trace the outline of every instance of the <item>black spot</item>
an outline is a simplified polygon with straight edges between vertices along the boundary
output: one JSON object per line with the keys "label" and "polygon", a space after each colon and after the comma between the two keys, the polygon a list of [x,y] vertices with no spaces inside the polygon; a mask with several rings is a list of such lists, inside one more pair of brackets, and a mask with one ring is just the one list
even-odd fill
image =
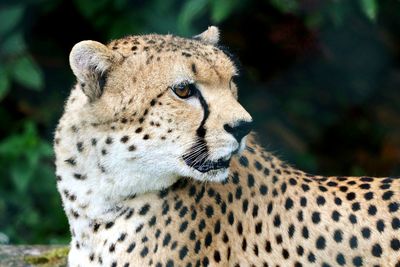
{"label": "black spot", "polygon": [[273,204],[274,203],[270,202],[267,207],[267,213],[270,215],[272,213],[273,209]]}
{"label": "black spot", "polygon": [[223,242],[226,243],[229,241],[229,237],[227,235],[225,231],[223,237]]}
{"label": "black spot", "polygon": [[356,195],[354,192],[351,192],[346,195],[346,199],[350,201],[355,199]]}
{"label": "black spot", "polygon": [[154,215],[149,221],[149,226],[151,227],[155,225],[156,221],[156,217]]}
{"label": "black spot", "polygon": [[289,209],[293,208],[293,202],[291,198],[287,198],[285,204],[285,209],[287,210],[291,210]]}
{"label": "black spot", "polygon": [[337,211],[336,210],[332,212],[332,219],[337,222],[341,219],[340,218],[341,214]]}
{"label": "black spot", "polygon": [[276,239],[277,244],[281,244],[283,241],[282,235],[278,234],[280,235],[278,235],[275,237]]}
{"label": "black spot", "polygon": [[388,205],[389,212],[393,213],[399,210],[399,204],[395,202],[393,202]]}
{"label": "black spot", "polygon": [[306,184],[302,184],[301,186],[304,192],[306,192],[310,190],[310,187]]}
{"label": "black spot", "polygon": [[214,234],[219,234],[221,229],[221,225],[220,220],[217,220],[217,221],[214,226]]}
{"label": "black spot", "polygon": [[100,224],[96,223],[95,223],[93,227],[93,231],[96,232],[97,232],[100,226]]}
{"label": "black spot", "polygon": [[203,259],[202,263],[204,267],[207,267],[209,264],[209,260],[207,256],[206,255]]}
{"label": "black spot", "polygon": [[105,224],[105,229],[110,229],[114,224],[114,222],[109,222]]}
{"label": "black spot", "polygon": [[288,229],[288,232],[289,238],[292,238],[294,234],[295,230],[295,226],[292,224],[291,224]]}
{"label": "black spot", "polygon": [[87,178],[86,175],[82,175],[77,173],[73,173],[75,174],[73,175],[75,179],[80,180],[85,180]]}
{"label": "black spot", "polygon": [[336,197],[334,200],[335,204],[339,206],[342,204],[342,200],[340,198]]}
{"label": "black spot", "polygon": [[247,242],[246,238],[243,238],[242,245],[242,250],[245,251],[246,251],[247,247]]}
{"label": "black spot", "polygon": [[212,235],[209,231],[206,235],[205,240],[205,247],[207,247],[211,245],[212,241]]}
{"label": "black spot", "polygon": [[243,226],[241,222],[238,222],[237,227],[237,231],[239,235],[242,235],[243,231]]}
{"label": "black spot", "polygon": [[164,238],[163,243],[163,245],[164,247],[168,245],[171,239],[171,235],[168,233],[167,233]]}
{"label": "black spot", "polygon": [[343,266],[347,263],[346,262],[344,255],[341,253],[339,253],[336,258],[336,261],[339,265]]}
{"label": "black spot", "polygon": [[77,148],[78,152],[82,152],[83,150],[83,142],[78,142],[76,146],[77,146]]}
{"label": "black spot", "polygon": [[195,244],[194,250],[196,254],[198,254],[201,248],[201,244],[200,240],[197,240]]}
{"label": "black spot", "polygon": [[385,200],[390,200],[394,194],[393,191],[387,191],[382,195],[382,199]]}
{"label": "black spot", "polygon": [[189,209],[185,206],[183,206],[180,211],[179,214],[180,217],[182,218],[187,214],[188,210]]}
{"label": "black spot", "polygon": [[319,236],[316,241],[316,248],[320,250],[321,250],[325,249],[326,245],[326,241],[324,237],[323,236]]}
{"label": "black spot", "polygon": [[352,224],[356,224],[357,222],[357,218],[354,214],[350,214],[349,216],[349,220]]}
{"label": "black spot", "polygon": [[320,218],[320,213],[318,212],[313,212],[312,215],[312,220],[314,224],[318,224],[319,223],[321,219]]}
{"label": "black spot", "polygon": [[385,227],[385,225],[384,221],[380,219],[380,220],[377,221],[376,226],[376,227],[379,232],[383,232]]}
{"label": "black spot", "polygon": [[64,161],[71,165],[74,166],[76,165],[76,159],[71,157],[72,158],[70,158]]}
{"label": "black spot", "polygon": [[304,248],[301,246],[297,246],[296,250],[298,255],[301,256],[304,254]]}
{"label": "black spot", "polygon": [[243,214],[244,213],[246,213],[248,209],[248,205],[249,203],[247,199],[244,199],[242,205]]}
{"label": "black spot", "polygon": [[232,210],[228,215],[228,221],[230,225],[232,225],[234,221],[234,216]]}
{"label": "black spot", "polygon": [[259,189],[259,190],[262,195],[266,195],[268,192],[268,187],[266,185],[262,184]]}
{"label": "black spot", "polygon": [[302,230],[302,236],[306,239],[310,238],[309,237],[309,232],[307,227],[305,225]]}
{"label": "black spot", "polygon": [[286,249],[282,249],[282,257],[283,255],[284,259],[288,259],[289,257],[289,253]]}
{"label": "black spot", "polygon": [[373,199],[374,195],[373,192],[368,192],[364,194],[364,196],[365,200],[369,200]]}
{"label": "black spot", "polygon": [[362,228],[361,232],[363,237],[366,239],[370,239],[369,238],[371,234],[371,232],[369,228],[367,227],[363,227],[365,228]]}
{"label": "black spot", "polygon": [[111,137],[107,137],[105,143],[108,144],[112,144],[113,140]]}
{"label": "black spot", "polygon": [[252,215],[254,218],[258,216],[258,209],[259,209],[258,205],[254,204],[252,212]]}
{"label": "black spot", "polygon": [[400,229],[400,219],[398,218],[393,218],[392,221],[391,225],[392,225],[393,230],[395,230]]}
{"label": "black spot", "polygon": [[343,234],[342,230],[335,230],[333,237],[336,243],[338,243],[342,242],[343,238]]}
{"label": "black spot", "polygon": [[311,263],[313,263],[317,260],[316,259],[315,255],[311,252],[310,252],[307,258],[309,259],[307,260]]}
{"label": "black spot", "polygon": [[368,214],[372,216],[376,215],[377,211],[377,209],[375,205],[370,205],[368,209]]}
{"label": "black spot", "polygon": [[361,266],[363,265],[363,261],[361,257],[358,256],[353,258],[353,262],[354,266],[359,267],[357,266]]}
{"label": "black spot", "polygon": [[139,211],[140,216],[141,215],[143,215],[147,214],[148,210],[149,212],[150,206],[147,202],[145,205],[143,205]]}
{"label": "black spot", "polygon": [[358,246],[358,240],[356,236],[352,236],[349,241],[349,244],[352,249],[356,249]]}
{"label": "black spot", "polygon": [[275,215],[273,222],[274,226],[277,228],[279,228],[281,224],[281,220],[279,215],[277,215],[279,214]]}
{"label": "black spot", "polygon": [[298,222],[302,222],[304,220],[303,216],[303,212],[301,209],[299,212],[298,210],[297,219],[300,221]]}
{"label": "black spot", "polygon": [[242,156],[239,158],[239,162],[242,166],[247,167],[248,167],[249,162],[247,158],[248,157]]}
{"label": "black spot", "polygon": [[184,246],[180,249],[179,254],[179,258],[182,260],[186,257],[188,250],[187,246]]}
{"label": "black spot", "polygon": [[242,187],[240,186],[239,185],[236,189],[235,198],[238,200],[240,200],[242,193]]}
{"label": "black spot", "polygon": [[283,182],[281,186],[281,190],[283,194],[286,192],[287,186],[285,182]]}
{"label": "black spot", "polygon": [[377,243],[373,245],[371,252],[373,256],[377,257],[381,257],[382,253],[382,249],[380,245],[380,244]]}
{"label": "black spot", "polygon": [[192,62],[191,69],[194,75],[195,74],[196,76],[197,72],[197,69],[195,64],[193,63]]}
{"label": "black spot", "polygon": [[128,253],[131,253],[134,249],[136,245],[135,241],[134,243],[133,241],[129,246],[127,250]]}
{"label": "black spot", "polygon": [[200,232],[202,232],[202,231],[206,226],[205,220],[203,219],[201,219],[198,226]]}
{"label": "black spot", "polygon": [[141,224],[136,228],[135,232],[138,233],[143,229],[144,225],[145,224]]}
{"label": "black spot", "polygon": [[247,183],[250,188],[253,187],[255,182],[254,178],[255,177],[251,174],[248,175]]}
{"label": "black spot", "polygon": [[256,234],[260,234],[262,231],[262,222],[260,222],[256,224],[255,229]]}
{"label": "black spot", "polygon": [[391,248],[395,251],[396,251],[400,250],[400,243],[399,239],[395,238],[391,240]]}
{"label": "black spot", "polygon": [[360,203],[358,202],[356,202],[352,204],[352,209],[353,211],[357,211],[360,210]]}
{"label": "black spot", "polygon": [[179,231],[180,232],[182,233],[183,232],[187,229],[188,223],[188,221],[183,221],[185,222],[182,222],[180,226]]}

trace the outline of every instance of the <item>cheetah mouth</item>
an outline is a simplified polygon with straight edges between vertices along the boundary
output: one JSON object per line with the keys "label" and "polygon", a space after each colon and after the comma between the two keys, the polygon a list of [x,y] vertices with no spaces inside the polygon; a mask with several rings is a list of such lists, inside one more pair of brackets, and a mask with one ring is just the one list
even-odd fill
{"label": "cheetah mouth", "polygon": [[205,160],[197,161],[196,159],[192,160],[188,158],[183,157],[185,162],[188,166],[193,168],[200,172],[205,173],[210,171],[213,170],[225,169],[229,167],[230,162],[231,158],[230,157],[227,159],[221,158],[217,160],[213,161],[209,160]]}

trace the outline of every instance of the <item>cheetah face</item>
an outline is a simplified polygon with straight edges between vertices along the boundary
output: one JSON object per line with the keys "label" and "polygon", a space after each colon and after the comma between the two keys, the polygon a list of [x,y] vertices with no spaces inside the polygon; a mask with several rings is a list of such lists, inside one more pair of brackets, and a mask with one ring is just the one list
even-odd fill
{"label": "cheetah face", "polygon": [[237,101],[237,89],[233,79],[237,74],[236,68],[229,57],[215,45],[218,40],[218,29],[211,27],[194,39],[186,39],[169,35],[155,35],[133,36],[114,41],[107,46],[91,41],[84,41],[74,47],[70,55],[71,66],[80,83],[81,89],[86,98],[81,107],[82,120],[98,124],[97,133],[104,124],[104,135],[110,135],[119,140],[108,153],[110,159],[102,159],[103,164],[123,180],[131,173],[136,173],[146,182],[144,187],[155,189],[167,186],[180,177],[184,176],[204,181],[224,181],[227,177],[231,158],[245,147],[245,137],[251,130],[251,117]]}

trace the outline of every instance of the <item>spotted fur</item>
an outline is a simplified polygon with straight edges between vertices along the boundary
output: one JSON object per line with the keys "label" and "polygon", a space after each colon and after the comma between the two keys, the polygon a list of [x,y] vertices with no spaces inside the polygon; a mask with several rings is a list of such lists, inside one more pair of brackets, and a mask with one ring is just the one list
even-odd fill
{"label": "spotted fur", "polygon": [[[64,114],[57,128],[54,145],[56,153],[57,184],[69,222],[72,237],[69,266],[105,266],[110,267],[154,266],[158,267],[186,266],[400,266],[400,179],[395,177],[329,177],[310,175],[289,166],[257,145],[253,138],[234,137],[228,130],[242,121],[250,121],[251,117],[237,102],[236,86],[231,81],[237,70],[229,57],[217,47],[218,30],[213,27],[191,40],[169,35],[130,36],[112,42],[106,46],[92,41],[80,42],[71,52],[71,66],[78,81],[67,101]],[[218,169],[202,173],[184,163],[183,155],[189,153],[199,161],[201,155],[211,161],[228,157],[242,151],[240,155],[233,156],[228,169]],[[188,99],[178,99],[171,88],[184,80],[197,85],[199,95]]]}

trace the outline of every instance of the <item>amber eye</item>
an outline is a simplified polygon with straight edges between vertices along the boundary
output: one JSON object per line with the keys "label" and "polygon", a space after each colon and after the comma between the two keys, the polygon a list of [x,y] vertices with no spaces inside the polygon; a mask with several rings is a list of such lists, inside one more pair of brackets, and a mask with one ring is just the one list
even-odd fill
{"label": "amber eye", "polygon": [[182,83],[172,87],[172,89],[177,96],[181,98],[187,98],[191,96],[195,93],[195,89],[196,90],[194,85],[189,83]]}

